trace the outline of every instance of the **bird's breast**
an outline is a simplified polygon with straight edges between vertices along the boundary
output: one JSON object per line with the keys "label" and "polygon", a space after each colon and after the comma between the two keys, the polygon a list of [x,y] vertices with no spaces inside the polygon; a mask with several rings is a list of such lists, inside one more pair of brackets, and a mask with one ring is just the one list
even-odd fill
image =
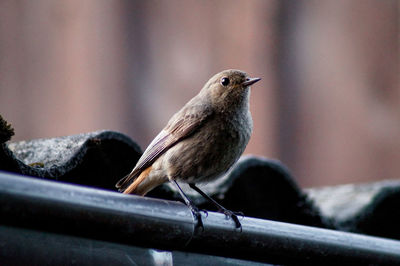
{"label": "bird's breast", "polygon": [[224,173],[237,161],[245,149],[250,137],[252,129],[252,123],[250,114],[242,113],[239,115],[231,115],[227,120],[225,116],[220,117],[216,116],[209,120],[196,132],[191,136],[175,145],[166,155],[170,168],[174,171],[170,175],[182,181],[190,183],[194,183],[210,181]]}

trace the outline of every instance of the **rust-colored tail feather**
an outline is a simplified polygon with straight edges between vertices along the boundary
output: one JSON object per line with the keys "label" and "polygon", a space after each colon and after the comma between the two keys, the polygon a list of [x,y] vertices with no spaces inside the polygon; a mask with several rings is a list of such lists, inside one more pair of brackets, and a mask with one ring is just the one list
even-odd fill
{"label": "rust-colored tail feather", "polygon": [[145,185],[147,184],[142,184],[144,185],[140,186],[145,180],[148,176],[152,168],[152,166],[150,166],[140,173],[140,175],[122,192],[125,194],[133,194],[142,195],[142,196],[146,194],[148,190],[148,186]]}

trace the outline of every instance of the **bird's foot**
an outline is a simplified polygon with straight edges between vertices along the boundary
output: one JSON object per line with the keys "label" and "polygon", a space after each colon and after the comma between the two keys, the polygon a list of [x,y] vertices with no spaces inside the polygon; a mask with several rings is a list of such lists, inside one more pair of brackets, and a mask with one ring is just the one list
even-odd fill
{"label": "bird's foot", "polygon": [[241,212],[234,212],[224,208],[218,211],[226,215],[227,220],[229,218],[233,220],[235,224],[236,228],[240,229],[240,231],[242,231],[242,227],[240,222],[238,218],[238,216],[244,217],[244,214]]}
{"label": "bird's foot", "polygon": [[236,228],[239,228],[241,232],[242,231],[242,227],[240,221],[239,223],[238,215],[244,217],[244,214],[240,212],[233,212],[227,209],[221,205],[212,198],[205,193],[197,187],[194,183],[190,183],[189,186],[196,191],[205,198],[216,206],[218,210],[218,212],[223,213],[225,214],[227,218],[231,218],[234,221]]}
{"label": "bird's foot", "polygon": [[196,206],[192,205],[188,206],[195,217],[197,221],[196,226],[196,228],[201,228],[202,231],[204,231],[204,226],[201,215],[201,212],[204,212],[205,215],[208,216],[208,212],[205,210],[198,209]]}

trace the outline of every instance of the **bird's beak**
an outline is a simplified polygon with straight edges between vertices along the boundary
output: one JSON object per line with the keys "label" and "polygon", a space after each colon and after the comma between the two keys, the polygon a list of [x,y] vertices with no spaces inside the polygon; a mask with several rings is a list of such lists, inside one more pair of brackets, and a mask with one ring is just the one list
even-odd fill
{"label": "bird's beak", "polygon": [[248,78],[250,79],[246,79],[246,81],[241,84],[246,87],[251,85],[259,81],[260,80],[262,79],[260,78]]}

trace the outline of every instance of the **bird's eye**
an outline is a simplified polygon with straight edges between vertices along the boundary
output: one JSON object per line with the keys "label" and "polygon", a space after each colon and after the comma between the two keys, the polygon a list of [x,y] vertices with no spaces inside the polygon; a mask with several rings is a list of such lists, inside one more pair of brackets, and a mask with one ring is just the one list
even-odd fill
{"label": "bird's eye", "polygon": [[225,77],[224,76],[221,80],[221,84],[224,86],[227,86],[230,82],[229,78]]}

